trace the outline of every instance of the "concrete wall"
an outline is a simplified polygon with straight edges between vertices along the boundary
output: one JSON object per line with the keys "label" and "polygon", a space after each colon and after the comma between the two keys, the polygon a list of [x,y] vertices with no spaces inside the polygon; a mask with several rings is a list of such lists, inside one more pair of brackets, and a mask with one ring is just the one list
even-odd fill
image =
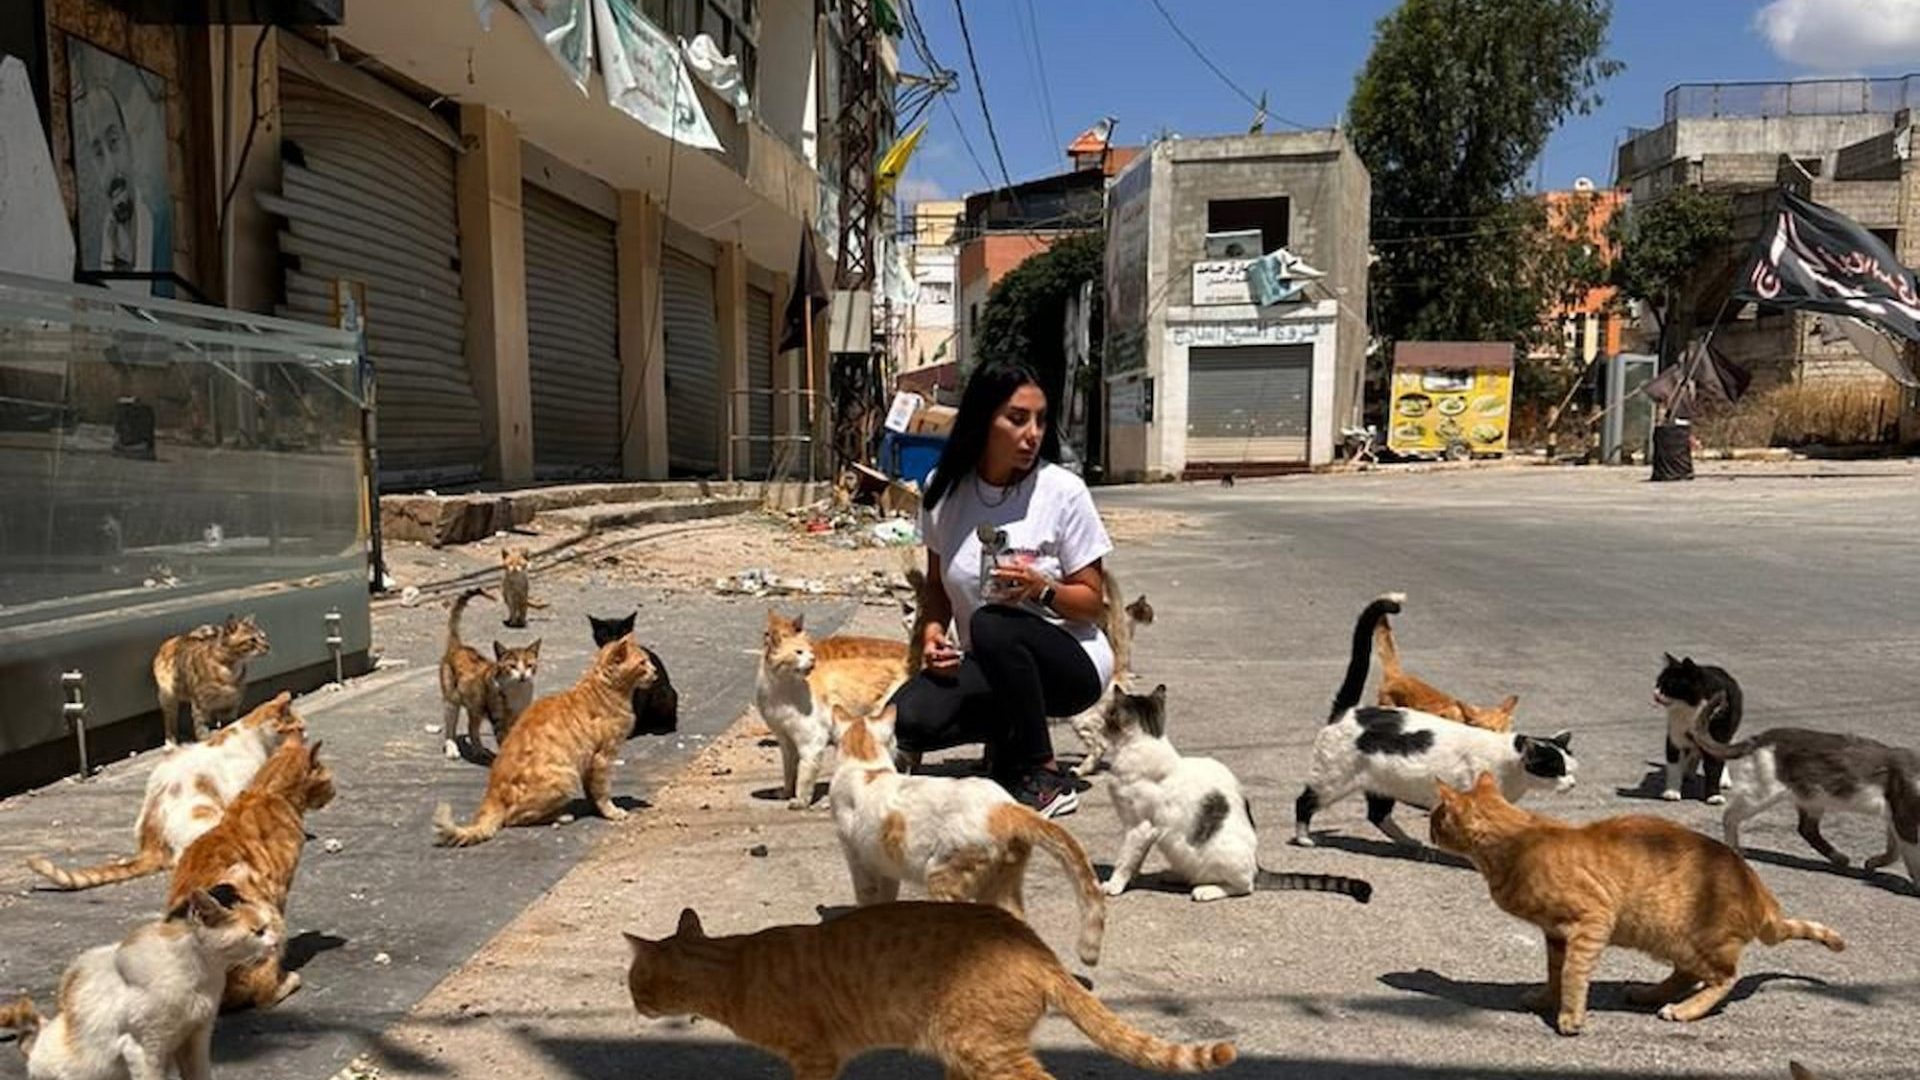
{"label": "concrete wall", "polygon": [[1820,157],[1830,166],[1839,148],[1860,142],[1893,128],[1893,114],[1875,113],[1829,116],[1685,118],[1666,124],[1620,146],[1616,162],[1616,180],[1628,184],[1643,174],[1676,158],[1697,158],[1709,155],[1789,154],[1797,158]]}

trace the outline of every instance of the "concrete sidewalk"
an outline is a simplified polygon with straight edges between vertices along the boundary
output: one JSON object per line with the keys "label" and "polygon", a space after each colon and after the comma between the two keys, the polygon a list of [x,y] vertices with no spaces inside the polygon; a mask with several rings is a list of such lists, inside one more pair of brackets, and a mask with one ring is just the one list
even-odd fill
{"label": "concrete sidewalk", "polygon": [[[447,800],[464,816],[479,802],[485,769],[441,757],[441,735],[424,730],[442,720],[436,673],[446,615],[444,604],[416,606],[383,605],[376,610],[375,639],[384,656],[381,669],[346,688],[312,694],[295,703],[337,776],[337,800],[307,818],[311,835],[289,909],[290,954],[306,985],[279,1009],[224,1018],[215,1039],[215,1059],[223,1074],[268,1080],[310,1080],[331,1075],[369,1047],[386,1046],[383,1033],[426,993],[617,830],[580,805],[581,820],[556,828],[510,831],[492,843],[460,852],[433,848],[429,818],[437,801]],[[631,740],[615,782],[616,800],[635,808],[749,707],[765,602],[617,587],[589,572],[536,580],[536,596],[550,602],[523,632],[501,628],[499,606],[478,599],[467,609],[465,639],[483,650],[496,636],[513,642],[542,637],[541,691],[563,688],[579,677],[592,651],[585,613],[621,616],[641,603],[637,635],[660,653],[680,692],[682,730],[675,736]],[[30,990],[45,1009],[66,964],[84,948],[112,941],[155,913],[167,886],[165,875],[80,893],[41,892],[22,860],[42,853],[65,865],[91,864],[132,851],[133,826],[154,753],[114,764],[86,783],[66,782],[0,803],[0,991]],[[843,600],[786,603],[825,630],[844,622],[855,605]],[[20,1056],[0,1047],[0,1078],[23,1075]],[[330,838],[343,846],[336,855],[322,848]]]}

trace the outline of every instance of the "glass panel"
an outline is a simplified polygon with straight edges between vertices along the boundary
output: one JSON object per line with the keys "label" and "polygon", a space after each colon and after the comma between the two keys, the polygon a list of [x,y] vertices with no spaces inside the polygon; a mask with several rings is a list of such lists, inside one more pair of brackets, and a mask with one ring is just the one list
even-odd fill
{"label": "glass panel", "polygon": [[7,495],[0,521],[0,629],[141,604],[169,603],[231,590],[285,589],[366,577],[360,414],[352,338],[335,330],[0,275],[0,483]]}

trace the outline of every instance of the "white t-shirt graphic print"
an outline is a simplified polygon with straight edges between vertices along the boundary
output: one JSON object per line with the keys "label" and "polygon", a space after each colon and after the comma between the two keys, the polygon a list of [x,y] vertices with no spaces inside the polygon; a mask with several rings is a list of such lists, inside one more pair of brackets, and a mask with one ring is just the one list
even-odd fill
{"label": "white t-shirt graphic print", "polygon": [[[969,648],[969,629],[973,614],[989,600],[993,587],[983,573],[982,531],[1005,538],[996,556],[1002,564],[1024,563],[1051,580],[1063,580],[1108,555],[1114,548],[1084,483],[1068,469],[1046,462],[1014,487],[1004,489],[986,484],[971,474],[956,482],[933,511],[922,513],[920,527],[925,544],[938,559],[944,586],[952,607],[961,649]],[[1093,623],[1067,620],[1030,602],[1019,606],[1070,633],[1092,660],[1103,686],[1113,678],[1114,660],[1110,643]]]}

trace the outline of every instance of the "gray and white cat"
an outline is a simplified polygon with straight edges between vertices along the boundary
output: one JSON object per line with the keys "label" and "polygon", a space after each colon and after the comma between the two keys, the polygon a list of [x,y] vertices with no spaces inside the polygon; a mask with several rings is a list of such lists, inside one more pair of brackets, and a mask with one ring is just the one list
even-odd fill
{"label": "gray and white cat", "polygon": [[1436,781],[1466,791],[1482,772],[1491,773],[1510,802],[1533,790],[1564,792],[1574,787],[1577,762],[1570,750],[1570,733],[1563,731],[1548,739],[1490,732],[1427,713],[1397,708],[1358,707],[1369,672],[1375,628],[1387,615],[1399,612],[1405,596],[1392,592],[1374,600],[1363,611],[1355,627],[1348,670],[1332,704],[1328,725],[1316,736],[1310,779],[1296,802],[1295,845],[1313,846],[1310,822],[1317,811],[1358,791],[1366,793],[1369,820],[1401,846],[1421,846],[1390,817],[1397,800],[1425,809],[1433,800]]}
{"label": "gray and white cat", "polygon": [[1872,871],[1902,859],[1915,888],[1920,888],[1920,754],[1861,736],[1787,727],[1772,729],[1732,745],[1721,743],[1708,732],[1696,729],[1693,737],[1704,752],[1727,762],[1728,789],[1723,824],[1725,843],[1739,851],[1739,825],[1763,810],[1790,797],[1797,809],[1799,834],[1825,859],[1842,868],[1850,864],[1848,857],[1834,848],[1819,831],[1822,818],[1828,811],[1873,816],[1886,822],[1887,849],[1864,863]]}
{"label": "gray and white cat", "polygon": [[1189,885],[1193,901],[1209,901],[1264,890],[1338,891],[1366,904],[1372,895],[1369,882],[1335,875],[1267,872],[1258,866],[1256,833],[1248,802],[1233,772],[1213,758],[1182,756],[1165,737],[1166,686],[1162,685],[1144,697],[1116,690],[1105,714],[1105,738],[1113,750],[1109,791],[1126,835],[1104,889],[1109,896],[1120,896],[1149,853],[1158,850],[1176,878]]}
{"label": "gray and white cat", "polygon": [[67,968],[60,990],[61,1012],[47,1022],[25,997],[0,1011],[0,1026],[21,1031],[29,1080],[159,1080],[177,1069],[183,1080],[210,1080],[212,1031],[229,969],[257,962],[277,949],[280,923],[275,912],[263,905],[244,902],[229,884],[210,891],[197,890],[168,918],[143,925],[117,944],[100,946],[84,952]]}

